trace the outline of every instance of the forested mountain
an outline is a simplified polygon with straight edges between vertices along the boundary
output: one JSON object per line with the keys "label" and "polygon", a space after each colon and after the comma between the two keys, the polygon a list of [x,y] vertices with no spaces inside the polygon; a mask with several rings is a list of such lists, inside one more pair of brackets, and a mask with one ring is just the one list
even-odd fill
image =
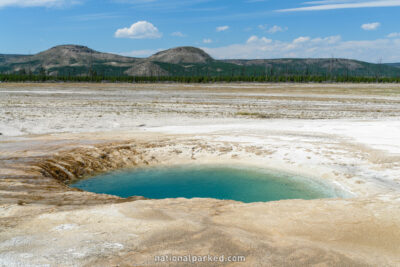
{"label": "forested mountain", "polygon": [[127,57],[114,54],[99,52],[84,46],[72,45],[61,45],[34,55],[0,55],[0,74],[40,75],[51,76],[79,77],[86,76],[119,77],[125,76],[160,77],[170,76],[179,77],[231,77],[292,76],[297,75],[308,76],[375,77],[400,77],[400,64],[374,64],[355,60],[331,58],[323,59],[268,59],[246,60],[235,59],[229,60],[216,60],[200,49],[193,47],[179,47],[159,52],[148,58],[139,58]]}
{"label": "forested mountain", "polygon": [[396,67],[400,68],[400,63],[388,63],[387,65]]}

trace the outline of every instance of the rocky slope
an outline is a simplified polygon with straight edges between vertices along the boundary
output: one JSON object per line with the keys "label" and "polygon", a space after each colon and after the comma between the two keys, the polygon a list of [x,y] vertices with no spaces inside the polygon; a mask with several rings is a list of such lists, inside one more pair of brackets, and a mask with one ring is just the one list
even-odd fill
{"label": "rocky slope", "polygon": [[40,62],[44,67],[49,68],[57,66],[74,66],[89,65],[95,62],[101,62],[108,65],[122,65],[134,63],[137,59],[133,58],[125,57],[118,55],[106,53],[103,53],[96,51],[84,46],[72,45],[60,45],[62,46],[57,46],[45,51],[32,56],[31,60]]}
{"label": "rocky slope", "polygon": [[213,58],[206,53],[202,50],[194,47],[178,47],[159,52],[149,58],[149,60],[154,61],[169,63],[177,64],[182,63],[206,63],[214,61]]}

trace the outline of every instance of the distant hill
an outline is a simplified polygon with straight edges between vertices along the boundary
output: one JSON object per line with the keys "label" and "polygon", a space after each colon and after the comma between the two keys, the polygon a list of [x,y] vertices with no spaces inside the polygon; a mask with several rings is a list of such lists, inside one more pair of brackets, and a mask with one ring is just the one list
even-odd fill
{"label": "distant hill", "polygon": [[387,64],[386,65],[397,67],[400,68],[400,63],[389,63]]}
{"label": "distant hill", "polygon": [[199,48],[191,47],[178,47],[159,52],[148,58],[137,58],[99,52],[84,46],[74,45],[60,45],[34,55],[0,55],[0,73],[7,74],[17,73],[22,74],[44,74],[52,76],[86,76],[91,75],[114,76],[206,76],[214,77],[218,76],[271,76],[300,75],[360,76],[367,77],[400,77],[400,64],[374,64],[360,61],[345,59],[268,59],[246,60],[235,59],[227,60],[216,60]]}
{"label": "distant hill", "polygon": [[202,64],[214,61],[211,56],[210,56],[202,50],[194,47],[178,47],[159,52],[150,57],[148,60],[153,61],[176,64],[187,63],[197,63]]}
{"label": "distant hill", "polygon": [[26,72],[39,73],[44,70],[49,75],[86,75],[90,69],[106,71],[110,68],[110,75],[114,75],[126,70],[139,61],[138,59],[132,58],[106,53],[101,53],[84,46],[72,45],[60,45],[34,55],[26,55],[22,56],[14,55],[8,58],[4,55],[6,59],[2,62],[0,57],[0,72]]}

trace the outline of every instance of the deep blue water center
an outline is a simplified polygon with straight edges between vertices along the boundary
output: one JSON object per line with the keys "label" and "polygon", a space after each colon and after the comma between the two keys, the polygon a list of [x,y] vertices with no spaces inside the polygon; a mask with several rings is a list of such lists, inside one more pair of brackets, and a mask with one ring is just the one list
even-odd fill
{"label": "deep blue water center", "polygon": [[187,166],[147,168],[124,171],[114,172],[79,181],[70,186],[87,191],[113,195],[122,197],[141,196],[153,199],[176,198],[180,197],[187,198],[210,198],[235,200],[247,203],[273,201],[287,199],[312,199],[336,197],[334,190],[328,186],[311,179],[256,168],[244,167],[214,166],[196,166],[191,165]]}

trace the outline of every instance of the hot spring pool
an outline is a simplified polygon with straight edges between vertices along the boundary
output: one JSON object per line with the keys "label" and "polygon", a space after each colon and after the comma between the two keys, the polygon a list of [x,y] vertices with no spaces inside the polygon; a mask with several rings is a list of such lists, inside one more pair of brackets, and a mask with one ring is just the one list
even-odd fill
{"label": "hot spring pool", "polygon": [[264,169],[245,167],[215,166],[188,166],[146,168],[114,172],[79,181],[70,186],[91,192],[121,196],[119,197],[142,196],[153,199],[176,198],[180,197],[187,198],[210,198],[236,200],[248,203],[253,202],[262,202],[289,199],[313,199],[338,197],[336,190],[327,184],[318,182],[312,179],[275,172]]}

